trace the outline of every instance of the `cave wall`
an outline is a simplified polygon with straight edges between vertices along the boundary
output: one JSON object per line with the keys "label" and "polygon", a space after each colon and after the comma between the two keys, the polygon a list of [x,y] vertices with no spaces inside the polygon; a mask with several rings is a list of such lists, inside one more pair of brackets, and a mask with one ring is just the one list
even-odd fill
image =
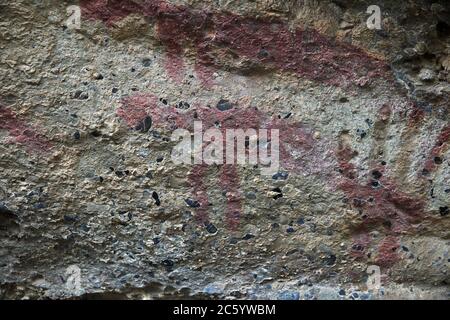
{"label": "cave wall", "polygon": [[[256,0],[252,1],[198,0],[84,0],[77,2],[49,0],[1,0],[0,7],[0,296],[5,299],[86,298],[161,299],[165,298],[316,299],[448,299],[449,272],[449,139],[450,6],[447,1],[360,1]],[[261,165],[233,165],[175,164],[170,157],[176,142],[170,138],[175,129],[192,130],[194,121],[202,121],[204,128],[274,128],[280,131],[280,170],[269,176],[261,174]],[[369,5],[378,5],[381,10],[381,29],[368,29]],[[381,287],[376,290],[367,285],[373,265],[380,270]],[[79,28],[69,24],[67,6],[80,7]]]}

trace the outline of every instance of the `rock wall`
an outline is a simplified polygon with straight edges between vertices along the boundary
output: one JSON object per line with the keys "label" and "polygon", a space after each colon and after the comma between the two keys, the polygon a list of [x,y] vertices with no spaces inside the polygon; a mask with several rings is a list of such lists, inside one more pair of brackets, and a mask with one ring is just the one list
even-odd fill
{"label": "rock wall", "polygon": [[[448,299],[449,261],[450,125],[449,121],[450,11],[449,1],[213,0],[83,0],[78,2],[49,0],[1,0],[0,5],[0,168],[0,297],[7,299],[66,298],[108,298],[159,299],[167,298],[314,299]],[[265,128],[280,130],[280,169],[270,176],[261,174],[261,165],[175,164],[171,157],[176,142],[171,139],[175,129],[193,130],[194,121],[202,121],[204,129]],[[381,8],[381,29],[367,28],[368,7],[375,4]],[[81,20],[75,19],[79,7]]]}

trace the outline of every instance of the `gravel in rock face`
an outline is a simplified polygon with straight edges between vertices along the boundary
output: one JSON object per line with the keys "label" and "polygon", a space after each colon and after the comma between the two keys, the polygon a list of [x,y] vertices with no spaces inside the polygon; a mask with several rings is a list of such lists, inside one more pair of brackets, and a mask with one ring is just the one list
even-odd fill
{"label": "gravel in rock face", "polygon": [[[171,298],[308,299],[388,299],[427,298],[448,299],[450,156],[449,85],[450,45],[448,36],[450,9],[448,1],[377,1],[381,11],[380,29],[368,29],[370,1],[188,1],[120,1],[80,0],[81,21],[71,20],[64,1],[9,1],[0,4],[0,169],[0,298],[22,299],[53,298]],[[225,142],[228,129],[256,130],[257,140],[250,134],[241,142],[250,155],[253,142],[261,151],[275,145],[277,129],[279,133],[279,166],[268,174],[262,174],[268,163],[259,162],[245,165],[195,162],[197,152],[190,163],[175,163],[174,154],[181,139],[205,151]],[[215,139],[199,141],[195,133],[199,123]],[[261,129],[270,132],[264,139]]]}

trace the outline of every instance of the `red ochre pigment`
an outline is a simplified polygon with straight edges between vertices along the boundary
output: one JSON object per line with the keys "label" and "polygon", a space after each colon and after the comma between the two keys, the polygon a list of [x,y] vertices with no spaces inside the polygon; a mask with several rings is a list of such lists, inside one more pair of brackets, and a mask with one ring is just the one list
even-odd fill
{"label": "red ochre pigment", "polygon": [[193,47],[196,55],[195,69],[200,80],[207,84],[211,84],[213,72],[222,66],[225,56],[248,60],[259,69],[272,69],[291,73],[301,78],[339,87],[362,86],[378,77],[393,80],[386,63],[369,55],[361,49],[346,43],[333,40],[313,30],[305,30],[298,28],[292,31],[284,21],[269,19],[260,19],[245,17],[230,13],[202,10],[195,10],[185,6],[169,4],[163,1],[145,1],[139,5],[131,1],[113,0],[81,0],[80,4],[84,19],[102,20],[106,25],[110,26],[131,14],[137,14],[148,18],[155,23],[159,39],[166,49],[166,71],[177,83],[184,77],[183,48]]}
{"label": "red ochre pigment", "polygon": [[36,128],[31,125],[25,120],[18,116],[14,111],[9,108],[4,107],[0,105],[0,130],[6,130],[8,133],[11,140],[10,142],[25,146],[26,150],[29,152],[48,152],[51,148],[51,144]]}

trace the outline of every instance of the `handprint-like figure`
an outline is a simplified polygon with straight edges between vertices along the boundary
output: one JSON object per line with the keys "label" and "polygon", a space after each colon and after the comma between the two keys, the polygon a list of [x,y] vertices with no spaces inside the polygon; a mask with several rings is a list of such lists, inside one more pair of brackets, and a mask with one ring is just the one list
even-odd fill
{"label": "handprint-like figure", "polygon": [[[313,174],[324,168],[323,156],[327,153],[315,141],[312,130],[303,124],[283,119],[274,118],[255,108],[235,108],[221,111],[215,108],[205,107],[198,107],[187,110],[183,110],[175,107],[159,106],[157,98],[152,95],[137,95],[123,100],[122,105],[117,112],[119,116],[123,118],[130,127],[137,129],[141,129],[146,118],[150,116],[155,127],[172,131],[179,129],[193,130],[194,121],[202,121],[204,129],[219,127],[225,140],[225,129],[258,129],[262,128],[279,130],[280,142],[279,150],[281,167],[294,173]],[[233,164],[223,164],[218,179],[221,189],[225,192],[227,197],[226,218],[229,229],[237,228],[242,209],[238,166]],[[188,177],[197,206],[197,219],[202,223],[208,223],[208,201],[207,188],[204,181],[208,174],[208,166],[204,164],[198,164],[193,167]],[[301,155],[296,158],[292,154],[292,149]]]}
{"label": "handprint-like figure", "polygon": [[[358,181],[356,166],[350,161],[358,154],[345,143],[345,139],[341,139],[337,152],[337,157],[340,163],[340,172],[343,177],[338,187],[345,192],[350,206],[360,213],[359,222],[353,227],[354,241],[352,248],[353,255],[361,258],[371,254],[368,249],[373,246],[377,247],[375,261],[378,265],[387,267],[393,265],[399,258],[398,252],[400,235],[418,230],[420,223],[426,218],[432,219],[431,213],[426,212],[426,197],[429,178],[436,167],[436,160],[449,148],[450,126],[445,124],[429,154],[424,161],[423,168],[416,176],[417,195],[413,196],[400,190],[405,182],[403,177],[407,175],[405,171],[411,168],[410,149],[419,128],[425,117],[423,111],[411,105],[412,110],[401,138],[401,149],[397,157],[399,165],[393,169],[396,177],[390,177],[385,167],[390,166],[383,159],[386,151],[384,144],[387,140],[387,132],[392,116],[392,108],[388,105],[383,105],[378,114],[378,118],[374,124],[374,140],[370,157],[370,169],[364,183]],[[382,240],[378,243],[373,243],[370,232],[374,230],[381,230]]]}
{"label": "handprint-like figure", "polygon": [[[358,179],[357,167],[351,161],[357,154],[343,138],[337,141],[336,159],[339,165],[340,176],[328,182],[330,188],[337,186],[346,196],[350,206],[360,214],[359,222],[352,226],[354,241],[351,252],[354,256],[362,258],[367,255],[370,247],[375,247],[376,253],[375,262],[381,266],[392,266],[398,259],[399,235],[415,231],[422,220],[432,217],[426,211],[426,198],[422,197],[426,192],[429,177],[437,166],[436,161],[449,147],[450,128],[447,124],[442,129],[423,164],[423,168],[417,178],[419,198],[401,190],[404,167],[409,168],[408,162],[400,161],[401,165],[392,169],[396,177],[389,177],[389,165],[383,159],[389,126],[393,116],[391,106],[386,104],[381,107],[373,126],[373,143],[370,154],[368,178]],[[230,110],[221,111],[215,108],[203,107],[181,110],[175,107],[164,107],[158,106],[157,98],[152,95],[141,95],[124,99],[118,113],[132,128],[142,128],[140,124],[149,114],[157,127],[172,130],[180,128],[192,131],[194,121],[202,121],[205,128],[220,126],[221,130],[239,128],[275,128],[280,130],[280,163],[281,167],[295,174],[317,174],[330,169],[334,161],[324,162],[326,152],[323,148],[334,143],[322,141],[319,143],[313,138],[312,129],[300,123],[295,123],[286,119],[273,118],[254,108],[234,108]],[[226,221],[230,229],[237,229],[242,208],[238,165],[223,164],[218,179],[221,189],[227,194]],[[208,191],[204,182],[208,174],[208,165],[202,164],[193,166],[188,178],[196,204],[198,222],[208,223]],[[402,143],[413,141],[425,115],[421,110],[411,104],[411,112],[401,138]],[[382,239],[377,243],[372,239],[370,232],[381,229]],[[397,158],[408,158],[409,145],[405,145],[398,154]],[[294,157],[292,151],[300,153],[301,157]]]}
{"label": "handprint-like figure", "polygon": [[195,69],[198,77],[205,85],[211,85],[214,70],[226,68],[239,69],[243,72],[267,70],[277,70],[322,83],[346,88],[367,86],[373,78],[381,78],[394,82],[393,78],[386,63],[369,55],[361,49],[346,43],[333,40],[314,30],[297,29],[293,31],[286,22],[275,19],[260,19],[245,17],[227,12],[219,12],[206,9],[196,10],[186,6],[172,4],[163,0],[139,1],[125,0],[81,0],[80,4],[84,18],[102,21],[113,29],[117,22],[131,14],[137,14],[143,16],[155,26],[157,38],[166,49],[166,70],[173,80],[180,82],[184,76],[184,48],[193,46]]}

